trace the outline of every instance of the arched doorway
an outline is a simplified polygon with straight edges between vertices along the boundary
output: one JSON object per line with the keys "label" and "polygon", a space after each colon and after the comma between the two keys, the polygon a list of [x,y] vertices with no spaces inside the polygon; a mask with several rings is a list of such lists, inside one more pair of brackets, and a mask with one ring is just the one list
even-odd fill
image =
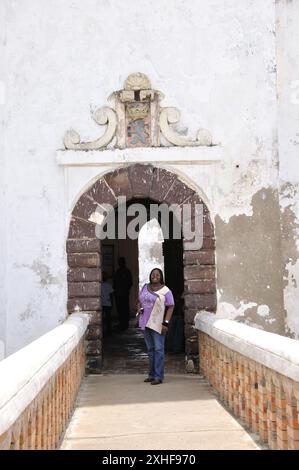
{"label": "arched doorway", "polygon": [[[214,228],[206,205],[195,191],[180,180],[177,175],[167,170],[146,164],[136,164],[128,167],[118,169],[105,175],[93,184],[78,200],[72,212],[67,242],[68,266],[68,310],[70,314],[77,311],[89,312],[91,316],[91,321],[86,335],[87,349],[87,371],[91,373],[100,373],[102,366],[102,322],[100,296],[102,254],[100,240],[96,238],[96,213],[98,205],[109,204],[115,207],[119,196],[125,196],[127,201],[136,200],[149,200],[158,203],[175,204],[180,205],[189,203],[192,209],[197,204],[202,204],[204,217],[203,228],[203,243],[201,248],[197,250],[189,250],[185,240],[179,240],[180,244],[175,245],[176,240],[169,240],[164,246],[164,257],[168,259],[167,264],[170,268],[168,273],[169,281],[175,285],[184,282],[183,300],[184,298],[185,350],[187,358],[196,358],[198,353],[196,333],[192,327],[194,316],[198,310],[204,309],[216,312],[215,248]],[[177,264],[182,267],[183,262],[182,276],[172,276],[175,271],[172,267]]]}

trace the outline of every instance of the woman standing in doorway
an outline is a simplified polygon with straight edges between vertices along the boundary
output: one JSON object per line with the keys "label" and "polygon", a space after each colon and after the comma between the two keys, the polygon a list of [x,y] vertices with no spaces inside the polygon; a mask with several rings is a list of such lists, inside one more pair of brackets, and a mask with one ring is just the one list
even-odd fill
{"label": "woman standing in doorway", "polygon": [[173,295],[169,288],[165,286],[162,271],[158,268],[154,268],[151,272],[149,278],[150,283],[144,285],[139,294],[139,298],[137,304],[137,310],[140,315],[139,322],[139,326],[143,332],[149,358],[149,376],[143,381],[149,382],[153,385],[162,384],[164,377],[164,348],[165,336],[168,330],[168,325],[171,319],[174,307],[174,300]]}

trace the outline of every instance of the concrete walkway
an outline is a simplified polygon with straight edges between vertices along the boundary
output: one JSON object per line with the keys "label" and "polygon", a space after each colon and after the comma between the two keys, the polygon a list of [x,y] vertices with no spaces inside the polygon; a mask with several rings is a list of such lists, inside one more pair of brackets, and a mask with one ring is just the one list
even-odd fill
{"label": "concrete walkway", "polygon": [[195,375],[168,375],[165,381],[162,385],[153,386],[143,382],[143,377],[139,375],[103,375],[101,376],[89,376],[84,379],[79,395],[77,406],[63,440],[61,449],[131,450],[136,449],[169,450],[234,449],[247,450],[260,448],[255,441],[231,415],[219,404],[206,381]]}

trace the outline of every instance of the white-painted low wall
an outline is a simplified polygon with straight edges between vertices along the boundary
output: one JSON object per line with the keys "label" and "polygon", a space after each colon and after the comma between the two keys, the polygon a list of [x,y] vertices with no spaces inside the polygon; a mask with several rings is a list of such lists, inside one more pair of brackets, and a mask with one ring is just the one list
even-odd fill
{"label": "white-painted low wall", "polygon": [[279,373],[292,379],[297,382],[299,381],[299,341],[268,332],[242,324],[232,320],[224,319],[218,319],[216,315],[208,312],[199,312],[195,317],[195,328],[205,333],[225,346]]}
{"label": "white-painted low wall", "polygon": [[250,430],[259,434],[261,440],[274,450],[299,450],[298,416],[299,404],[299,341],[248,326],[228,319],[222,319],[213,314],[206,312],[199,312],[195,318],[195,323],[198,333],[200,356],[200,371],[217,393],[219,399],[227,405],[233,414],[242,420]]}
{"label": "white-painted low wall", "polygon": [[89,320],[88,315],[82,314],[73,314],[64,323],[17,352],[0,362],[0,375],[1,379],[0,398],[0,436],[14,423],[26,408],[35,398],[45,385],[58,369],[67,359],[78,344],[85,333]]}

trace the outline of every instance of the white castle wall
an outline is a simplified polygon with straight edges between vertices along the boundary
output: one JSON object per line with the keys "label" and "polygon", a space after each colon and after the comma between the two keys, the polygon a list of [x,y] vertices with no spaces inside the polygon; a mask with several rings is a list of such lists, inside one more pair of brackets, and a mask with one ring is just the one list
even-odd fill
{"label": "white castle wall", "polygon": [[[245,294],[238,282],[238,268],[251,257],[253,277],[263,269],[250,254],[256,249],[263,255],[263,244],[259,245],[263,226],[259,226],[256,237],[249,238],[247,258],[236,240],[236,227],[248,229],[248,222],[255,224],[263,200],[272,201],[277,188],[278,158],[277,129],[276,47],[275,36],[277,17],[285,14],[286,1],[279,4],[276,11],[274,0],[214,0],[209,2],[180,0],[152,2],[142,0],[101,2],[94,0],[53,0],[46,2],[35,0],[2,1],[4,30],[1,47],[5,63],[1,79],[6,94],[1,109],[4,133],[3,152],[5,173],[1,171],[1,188],[6,192],[0,203],[1,221],[6,220],[5,228],[0,228],[0,339],[5,338],[7,355],[12,353],[63,321],[66,316],[66,267],[65,244],[68,227],[68,216],[78,196],[98,176],[117,166],[113,164],[103,167],[64,167],[56,162],[56,150],[62,147],[63,134],[70,126],[79,130],[83,139],[92,140],[99,135],[98,126],[90,119],[89,110],[104,105],[111,92],[121,88],[128,74],[138,71],[145,73],[151,80],[152,86],[166,94],[161,106],[176,106],[182,111],[181,132],[193,136],[200,126],[212,131],[214,142],[222,145],[222,160],[218,165],[164,164],[205,194],[216,226],[219,295],[219,315],[231,315],[270,329],[274,327],[279,312],[277,331],[284,332],[281,326],[284,317],[282,299],[276,299],[273,308],[263,296],[263,290],[255,295],[255,283]],[[270,285],[270,294],[277,291],[282,268],[279,257],[260,283],[264,290]],[[293,290],[286,298],[292,332],[299,325],[294,321],[295,299]],[[284,167],[288,167],[289,149],[285,143],[285,162]],[[272,272],[278,273],[273,284],[266,281]],[[296,172],[290,170],[280,177],[287,180]],[[268,242],[276,248],[280,242],[276,236]],[[284,123],[280,130],[289,142]],[[291,38],[281,36],[287,47]],[[275,223],[279,220],[272,204]],[[226,241],[221,243],[221,233],[225,233]],[[235,252],[237,261],[231,265]],[[295,159],[295,145],[291,155]]]}

